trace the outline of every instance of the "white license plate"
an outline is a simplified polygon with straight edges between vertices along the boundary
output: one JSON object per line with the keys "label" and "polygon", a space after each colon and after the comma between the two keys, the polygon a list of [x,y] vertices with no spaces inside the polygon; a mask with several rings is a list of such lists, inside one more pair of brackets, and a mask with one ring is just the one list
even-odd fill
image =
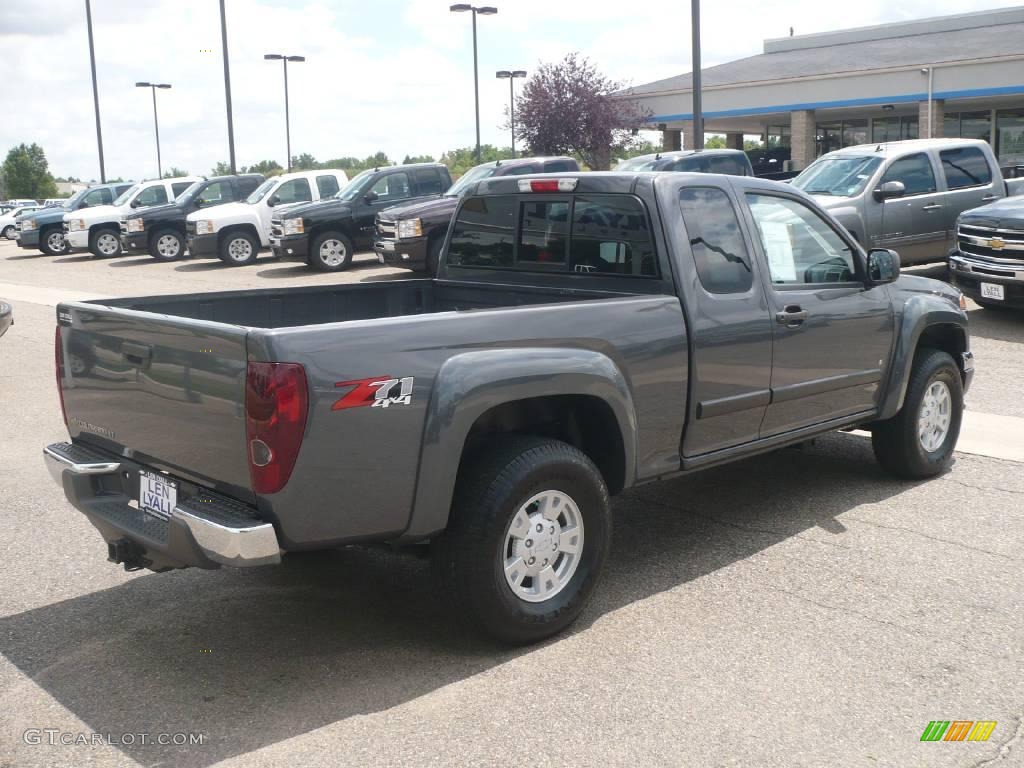
{"label": "white license plate", "polygon": [[140,470],[139,508],[165,519],[169,519],[176,504],[177,494],[177,483],[160,475]]}
{"label": "white license plate", "polygon": [[993,299],[1002,301],[1005,300],[1004,286],[1000,284],[996,284],[981,282],[980,285],[981,298]]}

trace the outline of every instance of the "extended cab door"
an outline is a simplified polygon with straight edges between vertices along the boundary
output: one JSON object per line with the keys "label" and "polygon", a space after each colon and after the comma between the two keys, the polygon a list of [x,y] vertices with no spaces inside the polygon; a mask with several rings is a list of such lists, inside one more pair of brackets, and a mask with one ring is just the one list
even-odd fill
{"label": "extended cab door", "polygon": [[945,192],[939,190],[931,156],[924,151],[896,159],[886,168],[879,185],[894,181],[902,182],[906,191],[900,196],[887,198],[879,202],[872,197],[869,202],[882,206],[881,237],[876,241],[879,246],[896,250],[904,264],[916,263],[944,257],[946,236]]}
{"label": "extended cab door", "polygon": [[268,238],[273,209],[279,206],[313,201],[313,193],[309,177],[297,177],[281,183],[278,187],[267,199],[267,205],[256,205],[260,218],[260,229],[261,245],[266,246],[269,242]]}
{"label": "extended cab door", "polygon": [[353,201],[352,206],[355,229],[353,238],[356,249],[365,249],[371,247],[375,231],[375,217],[379,211],[397,204],[411,201],[415,196],[414,179],[406,169],[382,174],[372,185],[366,194]]}
{"label": "extended cab door", "polygon": [[[770,399],[772,336],[768,302],[751,243],[741,227],[738,202],[724,177],[708,176],[707,184],[680,186],[675,203],[681,212],[692,265],[684,263],[679,271],[692,345],[689,416],[681,453],[689,457],[756,440]],[[679,220],[673,212],[666,212],[666,220]]]}
{"label": "extended cab door", "polygon": [[894,323],[889,294],[885,286],[865,287],[863,258],[853,240],[805,200],[776,190],[749,190],[746,194],[750,215],[758,237],[761,263],[765,266],[764,282],[769,298],[773,334],[772,355],[771,398],[760,433],[765,437],[876,409],[883,373],[889,361],[894,335]]}
{"label": "extended cab door", "polygon": [[976,146],[967,146],[941,150],[938,154],[947,191],[943,220],[945,231],[945,247],[943,253],[953,246],[955,223],[957,218],[963,211],[982,206],[1002,196],[997,194],[993,172],[988,160],[982,149]]}

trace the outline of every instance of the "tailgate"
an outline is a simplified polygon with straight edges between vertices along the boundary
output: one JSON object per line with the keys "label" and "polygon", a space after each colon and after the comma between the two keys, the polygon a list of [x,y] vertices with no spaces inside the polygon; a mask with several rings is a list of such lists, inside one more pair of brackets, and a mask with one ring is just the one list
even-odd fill
{"label": "tailgate", "polygon": [[57,313],[63,359],[59,377],[71,438],[115,452],[246,501],[253,501],[247,456],[244,409],[247,328],[214,322],[76,302],[59,304]]}

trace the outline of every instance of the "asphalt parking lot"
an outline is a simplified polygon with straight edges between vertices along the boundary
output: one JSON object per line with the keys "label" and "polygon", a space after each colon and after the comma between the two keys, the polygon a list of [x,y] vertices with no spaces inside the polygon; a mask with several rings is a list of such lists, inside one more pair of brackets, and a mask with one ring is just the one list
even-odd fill
{"label": "asphalt parking lot", "polygon": [[[43,445],[65,438],[53,379],[53,304],[63,299],[395,279],[409,276],[362,256],[346,274],[317,274],[296,263],[265,260],[237,270],[212,260],[161,264],[144,255],[104,261],[81,255],[45,257],[0,240],[0,295],[14,305],[15,325],[0,342],[0,384],[4,419],[0,442],[0,516],[4,546],[0,614],[0,766],[278,766],[282,765],[467,766],[1024,766],[1024,313],[971,309],[972,341],[978,372],[967,398],[972,435],[949,473],[925,483],[896,482],[880,472],[865,437],[847,433],[677,480],[637,488],[616,499],[613,554],[594,601],[571,632],[539,646],[511,651],[456,632],[440,616],[425,560],[358,548],[285,559],[281,566],[247,570],[125,573],[107,562],[102,539],[53,484],[39,456]],[[920,742],[930,720],[993,720],[998,722],[987,743]],[[60,744],[59,734],[111,734],[120,744]],[[163,733],[203,734],[201,746],[145,743]],[[29,730],[57,729],[59,743],[36,743]],[[941,277],[941,267],[916,271]]]}

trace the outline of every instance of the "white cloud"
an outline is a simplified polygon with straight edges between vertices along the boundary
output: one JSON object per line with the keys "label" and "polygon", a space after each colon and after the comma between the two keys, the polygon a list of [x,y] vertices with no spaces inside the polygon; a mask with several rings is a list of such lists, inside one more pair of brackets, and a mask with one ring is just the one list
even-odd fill
{"label": "white cloud", "polygon": [[[304,54],[308,61],[289,66],[293,155],[308,151],[318,158],[367,155],[381,149],[398,161],[406,154],[433,154],[474,143],[470,15],[447,12],[448,0],[293,0],[227,0],[236,148],[242,166],[267,158],[284,159],[283,83],[280,62],[263,61],[264,52]],[[172,90],[158,92],[163,163],[203,174],[228,155],[217,0],[92,0],[107,175],[137,178],[156,175],[151,103],[148,91],[133,87],[137,79],[172,82]],[[534,69],[540,61],[553,61],[576,49],[591,58],[607,76],[636,85],[690,70],[689,5],[678,0],[650,0],[638,6],[591,0],[495,0],[499,15],[478,18],[481,130],[483,142],[507,144],[507,132],[499,128],[508,99],[507,83],[493,79],[496,69]],[[0,100],[10,108],[0,126],[0,153],[18,142],[39,142],[46,151],[54,174],[95,178],[98,171],[84,7],[79,0],[0,1],[0,44],[7,72],[0,83]],[[786,36],[791,25],[800,34],[963,11],[961,2],[950,0],[862,0],[853,16],[849,6],[800,0],[766,5],[762,0],[734,0],[730,3],[703,3],[702,22],[705,66],[761,52],[763,38]],[[1010,6],[1017,0],[985,0],[984,7]]]}

